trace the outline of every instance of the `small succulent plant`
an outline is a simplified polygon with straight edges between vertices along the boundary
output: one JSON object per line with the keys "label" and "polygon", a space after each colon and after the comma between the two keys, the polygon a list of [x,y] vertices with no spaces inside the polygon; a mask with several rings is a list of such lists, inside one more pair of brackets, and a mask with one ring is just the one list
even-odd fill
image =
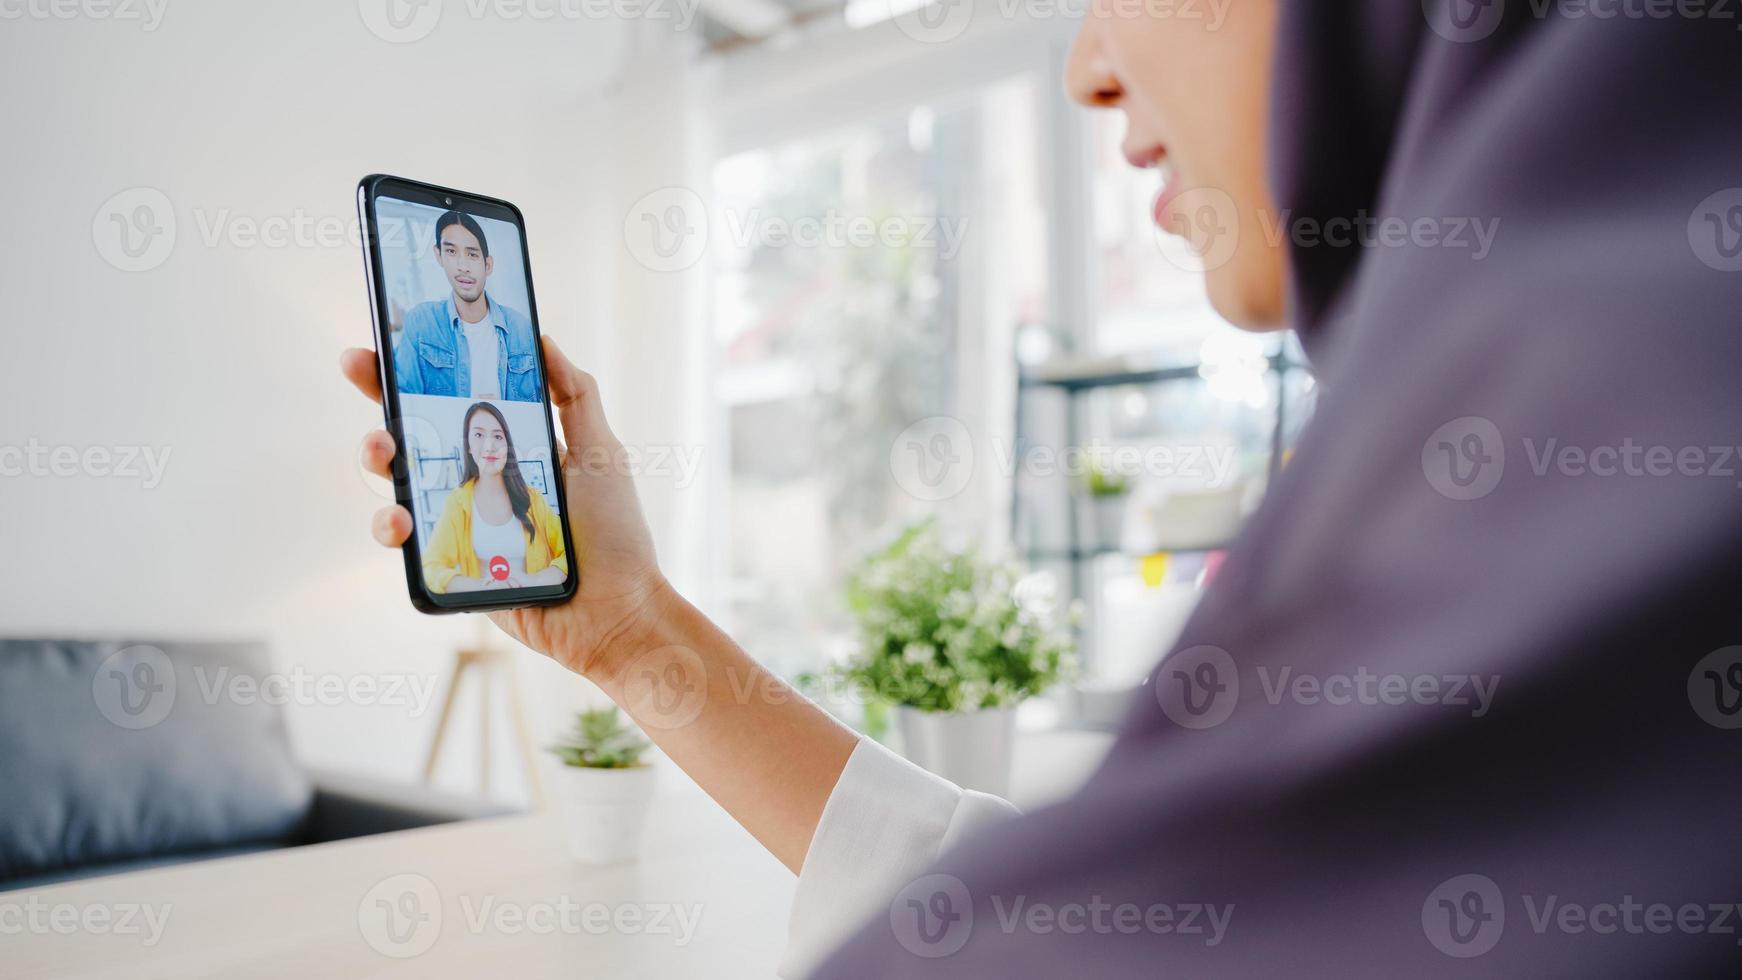
{"label": "small succulent plant", "polygon": [[573,728],[563,739],[547,748],[566,765],[579,768],[610,769],[634,768],[643,765],[641,757],[651,745],[639,731],[623,719],[618,708],[613,706],[578,712]]}

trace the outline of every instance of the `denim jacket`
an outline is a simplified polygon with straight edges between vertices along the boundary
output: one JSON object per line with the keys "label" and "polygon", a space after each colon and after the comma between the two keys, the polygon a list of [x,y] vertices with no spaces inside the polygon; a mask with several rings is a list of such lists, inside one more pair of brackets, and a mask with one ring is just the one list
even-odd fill
{"label": "denim jacket", "polygon": [[[471,398],[471,361],[468,341],[450,294],[446,299],[423,302],[407,314],[394,351],[395,372],[400,393]],[[498,380],[504,400],[539,401],[544,389],[537,368],[534,333],[529,319],[523,313],[504,306],[488,295],[488,321],[495,326],[498,345]]]}

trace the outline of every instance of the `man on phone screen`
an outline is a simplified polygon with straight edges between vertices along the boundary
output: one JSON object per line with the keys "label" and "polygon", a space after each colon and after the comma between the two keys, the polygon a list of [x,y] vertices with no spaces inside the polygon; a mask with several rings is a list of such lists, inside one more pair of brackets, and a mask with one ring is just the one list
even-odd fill
{"label": "man on phone screen", "polygon": [[395,372],[400,393],[518,401],[538,401],[543,388],[537,367],[532,326],[526,315],[494,300],[484,286],[494,267],[486,237],[476,218],[450,209],[436,221],[434,251],[452,289],[448,298],[421,303],[406,315],[394,352]]}

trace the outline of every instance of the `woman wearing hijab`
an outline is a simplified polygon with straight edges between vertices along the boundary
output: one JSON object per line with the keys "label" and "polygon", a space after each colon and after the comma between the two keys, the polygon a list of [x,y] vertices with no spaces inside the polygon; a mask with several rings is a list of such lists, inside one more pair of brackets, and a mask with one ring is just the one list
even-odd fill
{"label": "woman wearing hijab", "polygon": [[[571,512],[594,544],[571,606],[495,614],[502,627],[596,681],[799,878],[786,975],[825,978],[1263,976],[1736,976],[1738,966],[1742,729],[1742,496],[1733,454],[1742,399],[1732,374],[1742,355],[1742,126],[1732,102],[1742,80],[1742,33],[1708,7],[1635,5],[1622,10],[1497,0],[1256,0],[1232,4],[1221,24],[1103,0],[1086,17],[1067,69],[1076,100],[1125,114],[1130,162],[1169,170],[1155,217],[1219,258],[1206,274],[1216,309],[1244,328],[1298,330],[1323,384],[1316,417],[1098,771],[1072,799],[1029,815],[921,772],[847,731],[789,692],[672,590],[658,571],[628,480],[611,474],[573,479]],[[549,347],[552,390],[572,447],[614,446],[593,382]],[[396,547],[410,530],[407,514],[385,510],[375,535]],[[350,352],[346,372],[373,396],[373,355]],[[382,433],[365,441],[367,463],[384,472],[394,447]]]}
{"label": "woman wearing hijab", "polygon": [[490,402],[476,402],[467,409],[462,421],[463,467],[460,485],[448,494],[422,559],[425,579],[432,592],[445,593],[559,584],[567,578],[567,562],[560,522],[540,492],[525,483],[505,416]]}

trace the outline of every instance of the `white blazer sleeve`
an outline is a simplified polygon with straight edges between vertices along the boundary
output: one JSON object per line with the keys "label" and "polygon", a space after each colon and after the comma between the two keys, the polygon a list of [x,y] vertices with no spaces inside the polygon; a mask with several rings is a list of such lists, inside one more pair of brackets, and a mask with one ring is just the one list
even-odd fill
{"label": "white blazer sleeve", "polygon": [[908,762],[873,741],[863,738],[854,749],[823,811],[806,856],[796,889],[786,952],[779,971],[781,977],[795,980],[810,973],[833,951],[874,916],[885,915],[894,895],[924,871],[938,854],[987,825],[1016,816],[1019,811],[1002,799],[959,787]]}

